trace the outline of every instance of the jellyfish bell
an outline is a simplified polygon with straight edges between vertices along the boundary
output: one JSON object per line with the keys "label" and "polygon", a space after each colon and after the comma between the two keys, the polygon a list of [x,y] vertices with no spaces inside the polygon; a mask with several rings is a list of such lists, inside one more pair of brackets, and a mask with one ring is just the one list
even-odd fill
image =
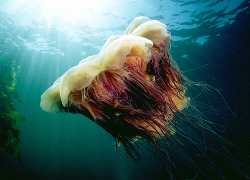
{"label": "jellyfish bell", "polygon": [[[136,17],[130,24],[123,35],[111,36],[106,42],[98,54],[85,58],[76,66],[71,68],[55,81],[53,85],[42,94],[40,106],[44,111],[51,112],[59,111],[82,114],[95,122],[114,137],[118,145],[122,144],[129,156],[136,160],[140,160],[140,155],[137,148],[141,141],[145,141],[155,149],[159,150],[166,160],[168,168],[168,173],[172,173],[172,162],[169,158],[175,157],[178,151],[178,157],[189,161],[195,168],[199,169],[185,150],[184,142],[189,142],[206,160],[207,156],[198,146],[203,143],[198,143],[195,139],[186,133],[184,128],[188,125],[207,130],[211,133],[215,134],[209,127],[204,125],[200,122],[201,118],[194,120],[184,112],[190,105],[190,99],[186,94],[186,90],[191,82],[184,77],[171,57],[168,48],[170,37],[166,25],[158,21],[150,19],[146,17]],[[169,146],[169,141],[175,145]],[[224,142],[219,136],[220,142]]]}

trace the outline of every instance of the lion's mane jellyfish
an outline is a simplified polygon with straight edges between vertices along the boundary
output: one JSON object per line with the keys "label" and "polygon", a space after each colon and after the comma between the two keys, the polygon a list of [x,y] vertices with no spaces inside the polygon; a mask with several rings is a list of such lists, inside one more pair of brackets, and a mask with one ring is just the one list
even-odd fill
{"label": "lion's mane jellyfish", "polygon": [[[219,174],[220,174],[213,162],[207,156],[205,152],[208,147],[200,148],[204,143],[203,139],[199,140],[191,136],[185,131],[185,127],[189,125],[199,127],[215,134],[209,127],[201,122],[202,117],[195,121],[185,112],[185,108],[192,106],[189,99],[186,95],[186,88],[191,84],[180,72],[177,66],[170,56],[168,47],[170,39],[170,33],[168,33],[166,25],[156,20],[151,20],[146,17],[137,17],[130,24],[123,35],[112,36],[107,41],[99,53],[82,60],[77,66],[71,68],[59,78],[54,83],[41,97],[41,108],[45,111],[49,112],[60,111],[82,114],[95,122],[109,133],[115,138],[117,145],[122,145],[125,149],[129,156],[136,160],[140,160],[140,154],[138,150],[139,145],[144,142],[148,143],[154,150],[158,150],[166,160],[168,173],[172,174],[174,170],[172,169],[175,165],[171,158],[178,158],[187,160],[196,170],[200,168],[195,163],[196,154],[200,153],[203,158],[211,161],[210,166]],[[186,152],[190,146],[194,146],[196,150],[194,157]],[[219,141],[224,141],[218,136]],[[187,141],[190,145],[186,145]]]}
{"label": "lion's mane jellyfish", "polygon": [[42,95],[41,104],[42,109],[49,112],[55,111],[59,109],[64,111],[83,114],[92,120],[96,122],[115,137],[120,142],[126,147],[131,142],[135,138],[144,138],[153,144],[157,144],[156,140],[160,137],[166,135],[173,134],[174,130],[171,125],[171,122],[175,112],[181,112],[188,104],[188,99],[185,93],[185,80],[172,60],[168,52],[168,47],[170,39],[170,35],[167,31],[167,26],[157,20],[150,20],[145,17],[137,17],[127,28],[124,35],[118,36],[113,36],[107,40],[99,54],[87,58],[83,60],[76,66],[70,69],[62,76]]}

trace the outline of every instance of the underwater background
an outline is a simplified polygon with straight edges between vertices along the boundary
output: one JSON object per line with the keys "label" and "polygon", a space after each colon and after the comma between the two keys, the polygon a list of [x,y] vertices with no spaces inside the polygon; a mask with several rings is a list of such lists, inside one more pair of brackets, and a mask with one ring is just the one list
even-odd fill
{"label": "underwater background", "polygon": [[[107,39],[112,35],[123,34],[129,23],[137,16],[146,16],[166,24],[172,38],[170,42],[170,52],[182,72],[190,79],[195,82],[204,82],[218,89],[237,118],[230,115],[221,113],[219,116],[220,122],[225,128],[222,135],[248,153],[250,153],[249,134],[250,72],[250,1],[236,0],[154,0],[138,0],[119,1],[111,0],[72,1],[26,0],[0,0],[0,72],[3,72],[3,65],[6,61],[14,59],[20,67],[16,90],[22,102],[15,101],[16,110],[24,116],[25,120],[19,123],[20,133],[20,141],[19,145],[22,159],[21,165],[16,156],[6,155],[0,162],[0,179],[104,179],[114,180],[157,179],[169,179],[169,176],[163,164],[147,154],[139,165],[130,160],[122,158],[121,153],[115,151],[115,143],[112,137],[96,124],[81,115],[58,113],[46,113],[40,109],[40,95],[60,76],[71,67],[77,65],[79,61],[91,55],[97,54]],[[221,164],[220,168],[226,179],[243,179],[246,177]],[[228,107],[221,98],[213,107],[219,111]],[[218,116],[208,117],[210,121],[218,122]]]}

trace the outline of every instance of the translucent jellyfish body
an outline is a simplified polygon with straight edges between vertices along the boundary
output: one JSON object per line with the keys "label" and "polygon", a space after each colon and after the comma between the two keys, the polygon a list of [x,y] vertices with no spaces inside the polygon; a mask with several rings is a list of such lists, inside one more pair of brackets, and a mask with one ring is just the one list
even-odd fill
{"label": "translucent jellyfish body", "polygon": [[[202,114],[192,105],[192,101],[187,97],[186,92],[187,87],[191,84],[201,86],[201,84],[196,84],[189,81],[180,72],[177,66],[170,56],[168,47],[170,39],[170,35],[165,24],[155,20],[151,20],[146,17],[136,17],[129,25],[123,35],[119,35],[113,36],[108,39],[99,53],[84,59],[76,66],[71,68],[54,82],[52,86],[46,90],[42,96],[40,105],[43,110],[49,112],[59,111],[63,112],[78,113],[87,117],[103,128],[115,138],[117,145],[122,145],[129,156],[136,160],[140,160],[140,154],[138,150],[143,143],[147,143],[151,147],[154,152],[158,151],[166,165],[167,170],[173,179],[176,173],[178,162],[187,162],[187,172],[192,172],[189,168],[189,165],[194,171],[204,173],[196,163],[197,156],[207,162],[213,171],[222,177],[220,170],[218,169],[212,159],[209,159],[208,152],[216,155],[220,154],[221,158],[225,160],[239,171],[241,171],[240,163],[234,160],[228,150],[233,147],[230,143],[217,134],[211,127],[211,123],[204,118]],[[210,145],[206,144],[205,134],[209,134],[210,139],[214,142],[218,142],[217,145]],[[188,106],[192,109],[190,114],[185,112]],[[180,170],[185,164],[180,164]]]}

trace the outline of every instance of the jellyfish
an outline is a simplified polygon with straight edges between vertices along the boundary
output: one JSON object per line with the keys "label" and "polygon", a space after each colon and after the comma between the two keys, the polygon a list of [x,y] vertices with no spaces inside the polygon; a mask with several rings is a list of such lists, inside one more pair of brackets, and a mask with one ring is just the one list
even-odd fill
{"label": "jellyfish", "polygon": [[[40,106],[44,111],[51,112],[65,112],[81,114],[95,122],[113,136],[117,145],[124,147],[128,155],[138,162],[140,159],[140,154],[137,148],[143,142],[148,143],[153,149],[157,149],[166,160],[168,173],[172,174],[174,165],[171,159],[178,152],[178,156],[186,160],[196,168],[194,169],[199,169],[195,162],[193,157],[189,156],[186,151],[184,145],[186,140],[199,152],[203,154],[204,149],[200,147],[204,141],[199,141],[188,135],[184,128],[188,124],[213,132],[209,127],[201,123],[200,120],[194,120],[185,111],[191,104],[186,92],[187,88],[192,84],[181,72],[169,53],[169,44],[171,36],[167,29],[166,25],[156,20],[151,20],[146,17],[137,17],[128,26],[123,35],[119,35],[111,36],[103,46],[99,53],[81,60],[77,66],[71,68],[55,81],[53,85],[42,94]],[[202,155],[207,159],[207,155]],[[211,163],[213,167],[215,163]]]}

